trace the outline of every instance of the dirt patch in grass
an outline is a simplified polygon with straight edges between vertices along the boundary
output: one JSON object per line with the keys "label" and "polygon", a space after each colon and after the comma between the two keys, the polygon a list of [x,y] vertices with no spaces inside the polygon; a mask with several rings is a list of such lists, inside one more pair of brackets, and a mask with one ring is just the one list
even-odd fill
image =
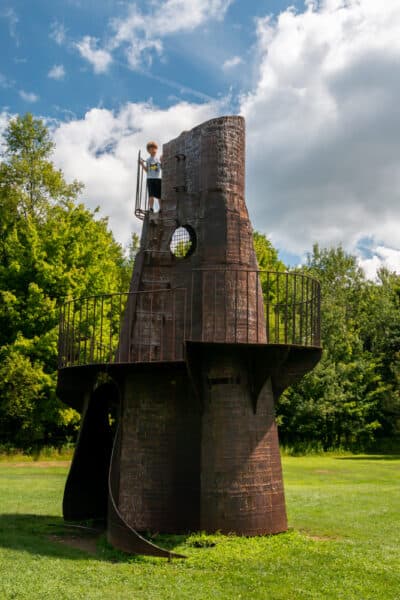
{"label": "dirt patch in grass", "polygon": [[85,552],[92,555],[97,555],[97,543],[100,536],[99,534],[87,535],[72,534],[66,535],[58,535],[55,534],[48,536],[48,539],[53,542],[84,551]]}

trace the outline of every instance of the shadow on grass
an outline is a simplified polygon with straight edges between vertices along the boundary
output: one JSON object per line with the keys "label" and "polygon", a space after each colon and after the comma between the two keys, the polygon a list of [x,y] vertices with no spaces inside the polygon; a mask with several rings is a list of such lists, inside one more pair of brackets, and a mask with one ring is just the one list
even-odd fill
{"label": "shadow on grass", "polygon": [[392,455],[373,455],[351,456],[346,456],[340,457],[342,456],[335,457],[336,460],[359,461],[377,461],[381,460],[390,461],[396,461],[396,460],[400,461],[400,454],[395,455],[391,454]]}
{"label": "shadow on grass", "polygon": [[[107,562],[139,562],[158,561],[163,559],[138,555],[126,554],[115,549],[107,542],[105,532],[92,533],[66,525],[61,517],[43,515],[21,514],[0,514],[0,547],[7,548],[11,550],[52,557],[76,560],[93,560]],[[150,538],[152,541],[171,551],[179,545],[184,544],[189,535],[160,535]]]}

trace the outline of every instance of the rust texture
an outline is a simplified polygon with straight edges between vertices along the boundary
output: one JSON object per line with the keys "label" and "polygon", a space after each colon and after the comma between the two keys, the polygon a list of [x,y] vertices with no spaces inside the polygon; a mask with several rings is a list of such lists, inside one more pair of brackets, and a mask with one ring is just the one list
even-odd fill
{"label": "rust texture", "polygon": [[[274,403],[283,390],[301,377],[319,361],[319,287],[316,281],[301,275],[260,273],[252,241],[252,231],[244,196],[245,172],[245,123],[242,117],[222,117],[204,123],[163,146],[162,212],[148,213],[142,175],[138,171],[136,213],[143,221],[141,242],[128,294],[90,299],[64,306],[60,324],[60,365],[58,391],[64,401],[80,409],[85,415],[64,498],[64,514],[71,518],[105,517],[110,542],[123,550],[165,556],[171,554],[147,542],[139,532],[150,531],[177,533],[197,530],[231,532],[243,535],[261,535],[286,531],[287,525],[277,429],[274,414]],[[102,453],[97,469],[87,457],[89,447],[97,448],[107,439],[107,451]],[[80,484],[92,469],[91,480],[102,479],[92,489],[108,491],[80,494]],[[116,432],[107,430],[107,397],[118,427]],[[264,301],[263,290],[277,298],[274,307]],[[101,432],[96,438],[96,422],[101,424]],[[101,374],[107,372],[107,383],[102,383]],[[114,445],[111,457],[110,441],[113,437]]]}

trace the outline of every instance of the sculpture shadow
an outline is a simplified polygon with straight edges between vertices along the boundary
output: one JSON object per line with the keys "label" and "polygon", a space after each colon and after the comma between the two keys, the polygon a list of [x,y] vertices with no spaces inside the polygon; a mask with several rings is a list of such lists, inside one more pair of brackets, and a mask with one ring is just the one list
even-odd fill
{"label": "sculpture shadow", "polygon": [[[61,517],[47,515],[17,514],[6,513],[8,514],[0,514],[0,547],[32,554],[77,561],[82,560],[93,560],[103,562],[147,562],[161,559],[128,554],[115,550],[106,540],[105,532],[92,533],[68,526]],[[182,535],[162,536],[162,543],[164,548],[171,550],[185,542],[188,536]],[[86,549],[88,539],[92,539],[94,552]],[[69,543],[72,537],[77,542],[73,546]],[[80,539],[83,544],[78,544]]]}

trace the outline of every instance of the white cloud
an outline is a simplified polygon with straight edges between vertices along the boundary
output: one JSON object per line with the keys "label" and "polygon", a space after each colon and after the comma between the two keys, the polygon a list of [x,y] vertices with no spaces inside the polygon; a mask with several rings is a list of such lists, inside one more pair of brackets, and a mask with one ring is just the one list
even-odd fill
{"label": "white cloud", "polygon": [[0,114],[0,137],[3,135],[8,125],[11,116],[8,112],[3,110]]}
{"label": "white cloud", "polygon": [[4,137],[4,135],[10,119],[12,115],[6,111],[3,110],[0,114],[0,159],[2,154],[2,153],[5,148]]}
{"label": "white cloud", "polygon": [[268,18],[258,20],[256,58],[259,68],[253,91],[242,98],[241,111],[247,119],[247,161],[248,201],[255,226],[269,234],[279,248],[298,254],[308,251],[315,240],[325,247],[341,242],[349,251],[354,251],[358,241],[364,238],[372,239],[373,245],[396,249],[399,245],[400,201],[400,80],[398,76],[400,64],[400,4],[398,0],[385,0],[384,4],[371,0],[325,0],[321,2],[309,2],[305,13],[296,13],[293,8],[283,12],[275,22]]}
{"label": "white cloud", "polygon": [[131,4],[129,8],[128,17],[114,19],[112,23],[115,33],[114,43],[130,42],[140,32],[149,33],[161,37],[182,31],[191,31],[210,20],[222,20],[233,0],[192,0],[188,2],[184,0],[156,0],[151,3],[153,9],[148,13],[143,13],[137,7],[136,3]]}
{"label": "white cloud", "polygon": [[395,272],[400,274],[400,249],[395,249],[382,246],[377,246],[374,250],[375,254],[371,257],[366,259],[362,258],[359,259],[359,264],[364,270],[369,279],[375,279],[377,272],[381,267],[385,267],[390,271]]}
{"label": "white cloud", "polygon": [[23,90],[20,90],[19,93],[20,97],[26,102],[30,103],[34,103],[38,101],[39,100],[39,96],[36,94],[32,92],[27,92]]}
{"label": "white cloud", "polygon": [[166,109],[161,109],[148,104],[127,104],[118,112],[102,109],[93,109],[86,113],[85,117],[60,124],[54,131],[55,149],[54,158],[56,165],[63,170],[68,181],[77,178],[85,184],[83,196],[86,205],[93,209],[99,205],[103,216],[109,216],[110,225],[117,239],[124,244],[128,243],[132,230],[139,231],[140,223],[134,215],[133,199],[135,194],[137,153],[139,149],[144,150],[148,140],[156,137],[160,145],[199,123],[220,113],[223,109],[221,104],[215,103],[193,104],[182,102]]}
{"label": "white cloud", "polygon": [[48,77],[56,80],[60,80],[64,79],[65,75],[65,69],[63,65],[55,65],[49,70],[48,75]]}
{"label": "white cloud", "polygon": [[230,59],[227,59],[223,64],[223,68],[224,70],[228,70],[233,68],[243,63],[243,59],[242,58],[238,56],[235,56]]}
{"label": "white cloud", "polygon": [[51,25],[49,37],[59,45],[63,45],[66,41],[66,35],[67,31],[64,25],[63,24],[58,22],[59,21],[54,21]]}
{"label": "white cloud", "polygon": [[126,54],[129,64],[132,69],[139,69],[144,63],[148,66],[152,65],[153,52],[156,52],[156,54],[161,55],[163,47],[161,40],[157,39],[152,40],[136,38],[138,39],[133,38],[126,50]]}
{"label": "white cloud", "polygon": [[112,55],[106,50],[97,48],[98,43],[98,39],[90,36],[84,36],[81,41],[75,44],[81,55],[84,58],[92,65],[95,73],[103,73],[107,71],[112,61]]}
{"label": "white cloud", "polygon": [[135,2],[129,4],[125,16],[115,18],[110,21],[110,35],[108,40],[101,49],[97,47],[97,40],[87,35],[76,45],[82,56],[92,63],[98,73],[106,71],[112,60],[112,53],[119,48],[123,48],[131,68],[136,69],[150,65],[155,55],[161,56],[163,49],[162,39],[167,36],[181,32],[189,32],[211,20],[222,20],[233,0],[170,0],[153,0],[147,4],[147,12],[141,11]]}

